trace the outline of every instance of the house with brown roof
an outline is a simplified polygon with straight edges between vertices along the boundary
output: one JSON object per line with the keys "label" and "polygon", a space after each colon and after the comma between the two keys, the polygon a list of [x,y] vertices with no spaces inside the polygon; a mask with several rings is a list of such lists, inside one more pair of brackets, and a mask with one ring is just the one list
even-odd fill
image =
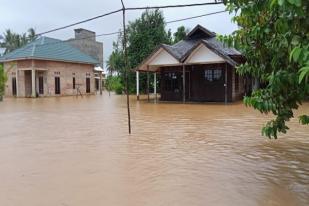
{"label": "house with brown roof", "polygon": [[[165,101],[179,101],[202,102],[230,102],[241,99],[245,93],[249,85],[249,80],[237,74],[235,67],[244,60],[243,55],[235,49],[227,47],[221,42],[216,39],[216,34],[201,26],[197,25],[186,37],[185,39],[173,45],[162,44],[157,48],[136,68],[137,96],[139,98],[139,72],[154,73],[154,85],[158,84],[155,76],[160,75],[160,100]],[[156,93],[156,85],[154,91]],[[149,85],[149,77],[148,82]]]}

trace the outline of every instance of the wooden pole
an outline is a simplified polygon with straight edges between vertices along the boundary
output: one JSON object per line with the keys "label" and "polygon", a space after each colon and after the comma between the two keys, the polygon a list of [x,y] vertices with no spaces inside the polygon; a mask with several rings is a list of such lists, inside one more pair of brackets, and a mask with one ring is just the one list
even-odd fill
{"label": "wooden pole", "polygon": [[123,1],[124,0],[121,0],[122,5],[123,17],[123,31],[124,35],[123,40],[124,60],[125,66],[125,75],[126,89],[125,87],[126,93],[127,106],[128,122],[128,126],[129,134],[131,134],[131,126],[130,109],[129,95],[129,91],[128,86],[129,88],[128,81],[128,64],[127,47],[126,49],[127,43],[126,29],[125,18],[125,7]]}
{"label": "wooden pole", "polygon": [[157,84],[156,71],[154,74],[154,91],[155,97],[155,101],[157,101]]}
{"label": "wooden pole", "polygon": [[227,69],[227,63],[225,63],[225,85],[224,83],[225,91],[225,104],[227,104],[228,98],[228,89],[227,80],[228,80],[227,77],[228,79],[227,74],[228,74]]}
{"label": "wooden pole", "polygon": [[136,92],[137,100],[139,100],[139,71],[136,71]]}
{"label": "wooden pole", "polygon": [[150,80],[149,73],[149,67],[147,64],[147,98],[149,103],[150,99],[149,92],[151,91],[149,91],[150,89],[149,86],[150,88],[149,83],[150,85],[150,81],[149,78]]}
{"label": "wooden pole", "polygon": [[182,70],[183,73],[182,78],[183,76],[182,80],[183,92],[182,97],[183,95],[183,103],[185,103],[185,66],[183,63],[182,68],[183,72]]}

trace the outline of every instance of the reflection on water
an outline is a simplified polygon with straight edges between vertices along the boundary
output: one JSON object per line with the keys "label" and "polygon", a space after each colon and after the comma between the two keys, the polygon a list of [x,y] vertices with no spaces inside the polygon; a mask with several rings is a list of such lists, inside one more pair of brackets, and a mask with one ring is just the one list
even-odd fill
{"label": "reflection on water", "polygon": [[[264,116],[249,108],[245,108],[240,102],[231,105],[203,104],[156,104],[136,101],[132,97],[132,135],[127,135],[127,126],[125,97],[117,96],[104,96],[51,98],[39,99],[8,99],[0,104],[0,205],[9,206],[57,206],[111,205],[142,206],[159,206],[163,205],[182,206],[195,205],[266,206],[309,205],[309,127],[299,125],[296,119],[289,123],[291,130],[277,141],[266,139],[260,135],[260,128],[266,120]],[[304,104],[300,111],[309,114],[309,104]]]}

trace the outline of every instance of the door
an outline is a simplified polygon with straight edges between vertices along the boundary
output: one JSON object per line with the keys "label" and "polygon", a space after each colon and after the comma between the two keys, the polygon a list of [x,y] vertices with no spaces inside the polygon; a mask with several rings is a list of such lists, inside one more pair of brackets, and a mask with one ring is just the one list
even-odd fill
{"label": "door", "polygon": [[60,77],[55,77],[55,94],[61,94],[60,85]]}
{"label": "door", "polygon": [[90,89],[91,91],[90,86],[90,78],[86,78],[86,93],[90,93]]}
{"label": "door", "polygon": [[17,90],[16,77],[12,77],[12,95],[15,96],[17,95]]}
{"label": "door", "polygon": [[39,76],[39,94],[42,95],[44,94],[44,83],[43,76]]}
{"label": "door", "polygon": [[99,79],[95,79],[95,85],[97,92],[99,89]]}

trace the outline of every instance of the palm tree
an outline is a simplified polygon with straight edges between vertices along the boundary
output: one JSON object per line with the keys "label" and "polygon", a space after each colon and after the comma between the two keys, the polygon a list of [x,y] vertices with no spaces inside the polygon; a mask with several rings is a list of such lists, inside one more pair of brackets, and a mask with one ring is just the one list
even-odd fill
{"label": "palm tree", "polygon": [[9,29],[6,30],[3,36],[4,36],[4,40],[2,44],[0,45],[5,48],[6,48],[5,54],[6,54],[14,50],[23,46],[32,41],[36,38],[35,30],[33,28],[29,28],[27,33],[19,34],[13,32]]}

